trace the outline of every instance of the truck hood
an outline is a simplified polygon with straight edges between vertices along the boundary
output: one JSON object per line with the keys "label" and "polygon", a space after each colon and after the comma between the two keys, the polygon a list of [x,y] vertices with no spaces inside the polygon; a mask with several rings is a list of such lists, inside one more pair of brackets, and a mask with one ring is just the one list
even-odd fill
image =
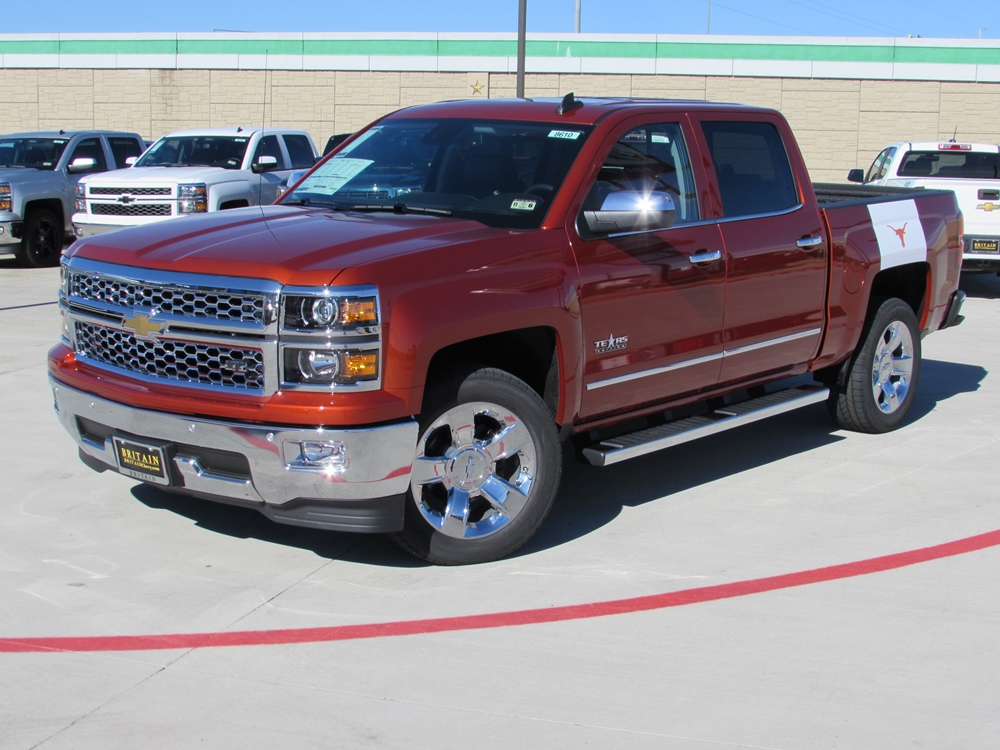
{"label": "truck hood", "polygon": [[2,168],[0,171],[0,182],[5,182],[22,178],[26,175],[34,175],[39,173],[39,170],[32,168]]}
{"label": "truck hood", "polygon": [[229,170],[216,167],[148,167],[119,169],[86,177],[86,185],[125,186],[150,184],[207,182],[214,183],[227,181],[226,176],[231,175],[230,179],[245,178],[246,174],[240,170]]}
{"label": "truck hood", "polygon": [[280,205],[231,210],[211,214],[186,217],[115,231],[75,242],[67,251],[67,255],[137,267],[193,273],[271,279],[287,285],[328,285],[346,268],[433,247],[474,242],[508,234],[510,230],[489,228],[472,220],[406,214],[333,212],[328,210]]}

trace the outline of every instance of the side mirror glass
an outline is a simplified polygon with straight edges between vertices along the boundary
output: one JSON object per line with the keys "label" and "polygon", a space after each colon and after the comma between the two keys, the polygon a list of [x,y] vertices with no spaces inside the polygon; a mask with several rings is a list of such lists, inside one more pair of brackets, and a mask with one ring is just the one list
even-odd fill
{"label": "side mirror glass", "polygon": [[859,168],[855,168],[850,170],[848,174],[847,178],[849,182],[860,183],[864,184],[864,170]]}
{"label": "side mirror glass", "polygon": [[278,163],[276,157],[267,155],[262,155],[252,164],[252,171],[255,173],[260,173],[272,171],[278,168]]}
{"label": "side mirror glass", "polygon": [[135,156],[130,156],[125,159],[125,165],[129,167],[135,164],[139,157]]}
{"label": "side mirror glass", "polygon": [[669,193],[658,191],[619,191],[608,195],[604,200],[600,209],[595,211],[584,211],[584,219],[590,231],[596,234],[610,234],[633,231],[670,228],[674,224],[676,209],[673,198]]}
{"label": "side mirror glass", "polygon": [[91,171],[97,166],[96,160],[92,158],[76,158],[67,166],[67,171],[71,173],[79,173]]}

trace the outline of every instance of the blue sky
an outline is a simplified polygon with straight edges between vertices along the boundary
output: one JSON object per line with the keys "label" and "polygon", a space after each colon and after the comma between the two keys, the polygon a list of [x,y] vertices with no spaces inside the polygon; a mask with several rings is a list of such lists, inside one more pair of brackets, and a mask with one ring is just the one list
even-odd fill
{"label": "blue sky", "polygon": [[[93,3],[52,0],[41,7],[24,1],[6,4],[2,33],[204,31],[485,31],[516,31],[518,0],[496,0],[490,3],[465,0],[376,0],[372,2],[337,0],[295,0],[290,4],[269,0],[173,0],[167,3]],[[927,0],[916,2],[887,2],[879,0],[711,0],[711,33],[718,34],[868,36],[978,37],[1000,38],[1000,5],[994,0],[958,0],[945,4]],[[593,33],[706,33],[708,12],[708,0],[583,0],[582,31]],[[574,0],[528,0],[528,32],[573,32]]]}

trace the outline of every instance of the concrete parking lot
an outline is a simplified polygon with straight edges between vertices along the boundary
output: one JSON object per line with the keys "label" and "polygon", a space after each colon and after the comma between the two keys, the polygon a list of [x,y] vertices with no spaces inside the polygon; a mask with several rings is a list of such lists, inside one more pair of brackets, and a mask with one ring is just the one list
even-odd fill
{"label": "concrete parking lot", "polygon": [[556,508],[539,534],[512,559],[463,569],[425,566],[382,539],[276,526],[255,512],[171,495],[121,476],[87,470],[53,414],[44,358],[58,336],[57,269],[23,270],[7,259],[0,271],[0,748],[355,748],[597,747],[602,748],[993,748],[1000,733],[1000,491],[997,484],[1000,394],[1000,277],[967,276],[966,323],[925,339],[922,381],[912,414],[899,431],[878,437],[838,431],[821,405],[606,469],[568,462]]}

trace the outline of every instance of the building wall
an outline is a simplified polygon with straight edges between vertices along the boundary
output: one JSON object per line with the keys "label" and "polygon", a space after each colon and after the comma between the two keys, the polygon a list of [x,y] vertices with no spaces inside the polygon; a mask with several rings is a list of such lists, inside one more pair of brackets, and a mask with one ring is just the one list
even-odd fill
{"label": "building wall", "polygon": [[[0,132],[43,129],[108,128],[136,131],[150,140],[182,127],[281,125],[308,130],[320,149],[331,134],[354,131],[379,116],[401,107],[447,99],[513,96],[516,88],[507,36],[465,42],[437,34],[370,41],[288,35],[290,39],[188,39],[183,35],[82,38],[63,36],[56,38],[0,38],[0,99]],[[597,95],[704,99],[769,106],[782,111],[794,128],[814,181],[843,181],[849,168],[866,167],[885,144],[894,140],[935,140],[1000,141],[1000,47],[992,42],[912,40],[828,40],[631,37],[627,39],[567,36],[530,40],[526,96]],[[621,57],[629,50],[639,50],[633,58]]]}

